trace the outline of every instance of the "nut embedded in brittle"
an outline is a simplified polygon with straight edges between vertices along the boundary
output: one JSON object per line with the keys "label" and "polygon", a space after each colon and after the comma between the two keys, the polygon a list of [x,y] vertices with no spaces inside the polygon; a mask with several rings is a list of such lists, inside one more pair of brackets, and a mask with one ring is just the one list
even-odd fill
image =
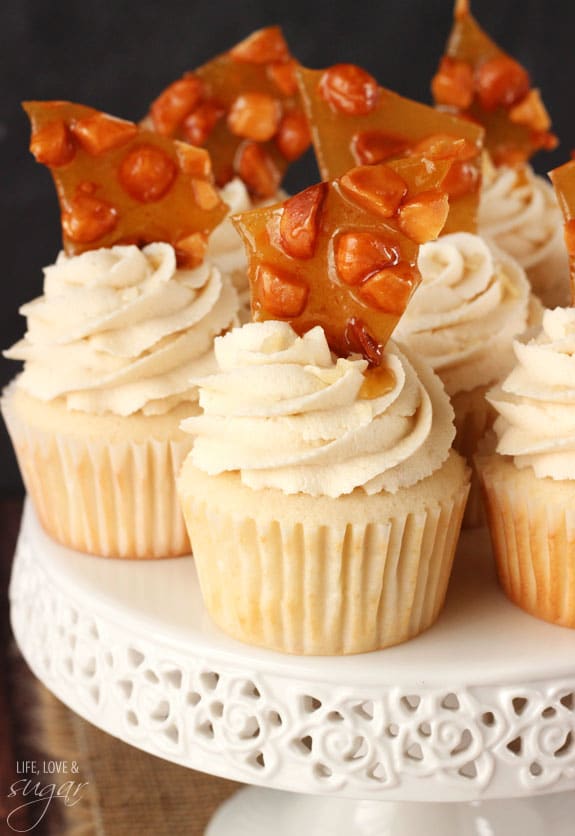
{"label": "nut embedded in brittle", "polygon": [[326,192],[326,183],[321,183],[310,187],[289,199],[285,203],[279,226],[280,243],[283,249],[289,256],[299,259],[309,259],[314,255],[319,231],[319,214]]}
{"label": "nut embedded in brittle", "polygon": [[450,167],[450,161],[434,161],[414,154],[407,158],[373,166],[354,167],[338,180],[316,184],[280,204],[262,207],[234,216],[233,221],[244,241],[248,254],[248,272],[252,294],[252,311],[255,320],[278,319],[288,321],[301,335],[316,325],[322,325],[331,349],[341,356],[360,351],[373,366],[381,362],[385,344],[420,280],[417,264],[418,244],[436,237],[447,217],[448,199],[441,185]]}
{"label": "nut embedded in brittle", "polygon": [[162,135],[169,137],[173,136],[184,119],[200,102],[203,92],[203,85],[200,79],[191,73],[169,85],[153,103],[151,109],[151,115],[156,131]]}
{"label": "nut embedded in brittle", "polygon": [[206,148],[211,156],[216,183],[221,187],[238,175],[256,198],[269,198],[275,194],[288,165],[304,153],[311,141],[307,121],[302,110],[295,74],[296,63],[290,53],[279,27],[269,27],[255,32],[239,44],[168,86],[153,103],[143,125],[163,135],[177,138]]}
{"label": "nut embedded in brittle", "polygon": [[323,73],[318,87],[320,95],[334,110],[350,115],[365,115],[374,110],[378,103],[380,92],[377,82],[371,75],[361,68],[352,64],[338,64],[329,68]]}
{"label": "nut embedded in brittle", "polygon": [[124,145],[130,140],[136,136],[138,130],[136,124],[101,113],[97,113],[82,119],[78,120],[71,124],[70,129],[74,136],[86,151],[94,157]]}
{"label": "nut embedded in brittle", "polygon": [[114,230],[118,222],[118,213],[115,207],[93,194],[96,189],[90,187],[94,185],[80,183],[72,197],[64,201],[62,208],[62,227],[67,238],[75,244],[87,245],[97,241]]}
{"label": "nut embedded in brittle", "polygon": [[32,123],[31,150],[37,160],[50,168],[60,199],[64,248],[69,255],[123,243],[140,245],[157,241],[166,241],[174,246],[181,265],[194,266],[203,259],[208,234],[225,216],[226,208],[214,187],[209,158],[204,150],[170,140],[125,121],[85,106],[64,102],[26,102],[24,107]]}
{"label": "nut embedded in brittle", "polygon": [[357,231],[340,233],[334,240],[335,268],[339,279],[346,284],[353,286],[359,284],[374,271],[397,265],[399,258],[399,250],[394,240],[373,232]]}
{"label": "nut embedded in brittle", "polygon": [[245,138],[260,142],[265,142],[273,138],[278,130],[282,114],[282,106],[278,99],[265,93],[253,92],[238,95],[232,104],[227,117],[227,124],[230,131],[236,136]]}
{"label": "nut embedded in brittle", "polygon": [[516,61],[509,56],[503,55],[498,55],[478,65],[475,75],[476,92],[480,103],[485,110],[493,110],[499,107],[509,109],[524,99],[530,88],[530,80],[527,71]]}
{"label": "nut embedded in brittle", "polygon": [[[403,233],[417,243],[422,244],[437,238],[445,225],[449,209],[448,196],[446,192],[439,189],[433,189],[421,193],[404,202],[399,211],[398,224]],[[446,188],[443,183],[442,189]]]}
{"label": "nut embedded in brittle", "polygon": [[550,131],[550,120],[538,92],[531,88],[529,75],[522,65],[502,50],[481,28],[471,14],[468,2],[457,1],[455,7],[454,22],[447,46],[431,85],[433,97],[437,105],[472,119],[485,127],[485,146],[496,165],[516,165],[526,162],[537,150],[555,148],[558,140]]}
{"label": "nut embedded in brittle", "polygon": [[350,148],[356,165],[373,165],[404,154],[409,148],[409,141],[403,136],[394,135],[380,129],[360,130],[353,135]]}
{"label": "nut embedded in brittle", "polygon": [[69,128],[64,121],[59,119],[47,121],[33,133],[30,145],[30,151],[38,162],[52,168],[67,165],[74,157],[76,153],[76,146]]}
{"label": "nut embedded in brittle", "polygon": [[439,70],[433,78],[431,86],[434,100],[446,106],[455,108],[459,110],[466,110],[471,106],[474,96],[474,75],[471,66],[464,61],[445,56],[441,60]]}
{"label": "nut embedded in brittle", "polygon": [[466,231],[475,232],[477,228],[477,215],[481,175],[482,127],[471,122],[406,99],[378,85],[371,75],[359,67],[339,64],[324,70],[314,70],[298,67],[297,73],[302,99],[312,131],[312,137],[320,171],[324,180],[341,177],[354,166],[375,165],[392,160],[423,154],[433,160],[443,159],[451,161],[453,171],[449,172],[450,213],[443,232]]}
{"label": "nut embedded in brittle", "polygon": [[355,201],[363,205],[372,212],[377,214],[383,218],[391,218],[396,214],[402,201],[406,195],[408,190],[406,182],[390,167],[383,164],[375,166],[362,166],[354,168],[341,177],[340,182],[342,188],[352,196]]}

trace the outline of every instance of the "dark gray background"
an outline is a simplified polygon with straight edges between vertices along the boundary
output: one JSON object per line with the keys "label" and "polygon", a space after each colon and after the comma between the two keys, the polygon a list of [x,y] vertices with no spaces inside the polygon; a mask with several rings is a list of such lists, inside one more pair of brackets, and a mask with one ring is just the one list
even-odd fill
{"label": "dark gray background", "polygon": [[[166,0],[162,3],[107,0],[1,0],[0,5],[0,206],[2,301],[0,309],[0,347],[7,347],[23,333],[24,321],[16,312],[19,305],[42,292],[42,266],[55,260],[60,241],[57,203],[49,173],[28,154],[29,128],[19,103],[24,99],[68,99],[137,121],[145,112],[151,100],[170,82],[263,25],[281,24],[294,55],[307,66],[320,67],[341,61],[363,64],[384,85],[410,97],[429,102],[429,84],[451,24],[451,0],[380,0],[372,2],[325,0],[294,0],[290,2]],[[535,83],[541,88],[562,143],[557,152],[538,156],[535,166],[542,172],[567,159],[575,143],[575,1],[553,0],[474,0],[473,10],[485,29],[528,68]],[[4,427],[0,429],[0,495],[21,492],[21,484]],[[318,179],[311,154],[294,165],[285,184],[294,191]],[[16,364],[1,360],[0,385],[4,385],[15,372]]]}

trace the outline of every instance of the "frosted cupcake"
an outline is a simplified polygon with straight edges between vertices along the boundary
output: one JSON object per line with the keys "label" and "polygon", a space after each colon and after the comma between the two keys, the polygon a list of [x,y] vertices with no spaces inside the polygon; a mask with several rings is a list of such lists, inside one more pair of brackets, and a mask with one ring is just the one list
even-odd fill
{"label": "frosted cupcake", "polygon": [[451,407],[440,382],[423,361],[389,344],[380,368],[368,371],[365,359],[335,359],[319,326],[299,338],[286,322],[250,323],[215,341],[218,373],[198,381],[203,414],[186,420],[182,426],[196,437],[193,451],[185,462],[179,481],[179,493],[191,537],[204,600],[211,616],[224,631],[243,641],[290,653],[321,654],[355,653],[378,649],[412,638],[434,622],[443,604],[468,488],[467,467],[450,448],[454,433]]}
{"label": "frosted cupcake", "polygon": [[551,150],[557,146],[558,140],[551,131],[551,120],[537,88],[533,87],[528,71],[489,37],[472,15],[469,0],[455,0],[453,26],[437,72],[432,81],[432,92],[436,103],[441,109],[464,116],[485,128],[484,146],[490,161],[485,166],[479,216],[479,231],[494,239],[499,247],[517,259],[526,271],[535,292],[547,307],[565,302],[567,283],[567,265],[561,244],[560,221],[556,202],[546,181],[535,175],[529,165],[530,158],[540,149]]}
{"label": "frosted cupcake", "polygon": [[226,210],[215,188],[207,152],[161,138],[130,123],[80,105],[64,102],[33,102],[25,105],[32,122],[31,149],[38,161],[50,167],[60,200],[64,251],[45,273],[44,295],[22,308],[29,326],[25,338],[6,353],[11,358],[24,361],[24,370],[6,390],[1,403],[27,489],[45,530],[64,545],[101,555],[130,558],[166,557],[189,552],[189,543],[175,496],[175,476],[191,442],[178,428],[182,418],[197,411],[197,394],[188,379],[212,368],[214,337],[236,323],[238,296],[232,285],[204,258],[209,232],[224,218]]}
{"label": "frosted cupcake", "polygon": [[[486,389],[505,376],[514,362],[512,343],[514,337],[524,332],[531,320],[539,320],[538,303],[530,297],[530,288],[524,272],[514,259],[502,252],[490,247],[478,236],[467,233],[455,233],[421,246],[418,263],[423,281],[394,333],[396,339],[424,356],[442,380],[453,403],[457,433],[454,445],[471,463],[479,440],[490,427],[495,416],[485,397]],[[477,485],[474,481],[465,519],[465,525],[476,525],[481,523],[481,499]]]}
{"label": "frosted cupcake", "polygon": [[496,169],[489,165],[484,173],[479,210],[479,232],[494,241],[498,247],[515,258],[526,272],[533,291],[547,308],[566,305],[569,298],[569,266],[563,238],[562,216],[551,184],[542,177],[535,175],[530,166],[525,165],[514,168],[505,166]]}
{"label": "frosted cupcake", "polygon": [[45,529],[58,541],[82,551],[114,557],[166,557],[189,552],[189,544],[175,494],[175,476],[191,445],[191,438],[178,428],[182,418],[197,411],[197,392],[188,380],[213,368],[213,338],[234,322],[239,300],[233,286],[223,282],[218,270],[206,263],[192,270],[178,269],[173,248],[164,242],[140,249],[135,246],[117,246],[68,257],[61,252],[55,264],[45,269],[44,295],[21,308],[29,326],[24,339],[4,353],[8,358],[25,361],[23,371],[4,392],[2,406],[26,487]]}
{"label": "frosted cupcake", "polygon": [[318,183],[280,204],[256,209],[233,218],[247,249],[254,321],[215,341],[218,373],[198,381],[203,414],[182,424],[197,438],[179,479],[179,491],[208,611],[221,628],[240,640],[286,652],[313,654],[358,653],[388,646],[415,636],[434,622],[443,602],[469,483],[465,462],[450,450],[454,432],[451,407],[440,382],[423,363],[385,345],[420,279],[416,263],[420,243],[438,236],[448,215],[448,198],[441,186],[451,163],[414,156],[387,164],[355,167],[335,181]]}
{"label": "frosted cupcake", "polygon": [[490,531],[501,584],[510,599],[533,615],[564,626],[575,627],[575,421],[575,309],[545,310],[541,334],[526,344],[515,342],[516,366],[500,386],[490,391],[488,396],[499,416],[494,424],[496,452],[477,458],[477,465],[485,494]]}
{"label": "frosted cupcake", "polygon": [[169,84],[151,104],[142,124],[160,135],[189,143],[208,152],[221,199],[229,206],[228,217],[212,232],[207,255],[225,276],[229,276],[240,295],[240,319],[247,322],[251,318],[246,255],[230,219],[231,215],[249,210],[254,206],[282,200],[285,196],[280,187],[289,166],[305,152],[310,143],[310,129],[302,107],[295,71],[297,65],[279,27],[273,26],[255,31],[234,46]]}

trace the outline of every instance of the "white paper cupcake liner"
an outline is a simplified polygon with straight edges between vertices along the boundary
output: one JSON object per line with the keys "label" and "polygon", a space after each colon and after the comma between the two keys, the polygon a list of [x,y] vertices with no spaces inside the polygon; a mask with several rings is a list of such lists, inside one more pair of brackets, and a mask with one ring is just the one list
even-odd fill
{"label": "white paper cupcake liner", "polygon": [[516,604],[531,614],[548,621],[575,629],[575,481],[556,481],[549,479],[538,479],[530,468],[519,470],[509,460],[495,454],[487,457],[478,457],[477,464],[485,495],[489,526],[500,582],[507,596]]}
{"label": "white paper cupcake liner", "polygon": [[297,522],[278,512],[278,518],[263,516],[257,506],[264,501],[259,492],[240,486],[240,490],[253,494],[254,516],[233,512],[226,501],[221,506],[180,484],[184,514],[194,545],[194,553],[206,609],[220,628],[241,641],[289,653],[330,655],[367,652],[399,643],[418,635],[436,620],[444,601],[468,489],[460,480],[454,495],[430,504],[419,503],[420,508],[366,524],[348,523],[340,516],[335,524],[319,524],[309,519]]}
{"label": "white paper cupcake liner", "polygon": [[182,463],[192,444],[192,438],[181,441],[149,441],[108,443],[79,436],[46,432],[30,426],[13,413],[8,402],[4,399],[3,412],[11,437],[25,485],[44,528],[54,539],[71,548],[105,557],[138,558],[170,557],[190,553],[190,544],[176,494],[176,478]]}

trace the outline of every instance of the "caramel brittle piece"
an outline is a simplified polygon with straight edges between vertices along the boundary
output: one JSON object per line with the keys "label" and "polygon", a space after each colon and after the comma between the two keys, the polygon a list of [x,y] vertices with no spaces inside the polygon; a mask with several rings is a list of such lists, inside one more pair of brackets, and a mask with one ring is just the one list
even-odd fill
{"label": "caramel brittle piece", "polygon": [[549,174],[556,192],[557,198],[565,219],[564,232],[565,241],[569,256],[571,280],[571,304],[575,307],[575,159],[553,170]]}
{"label": "caramel brittle piece", "polygon": [[470,122],[407,99],[379,86],[374,78],[364,70],[352,64],[339,64],[321,71],[298,68],[297,74],[304,105],[311,127],[313,142],[322,178],[326,180],[338,178],[353,166],[375,164],[389,160],[421,153],[435,160],[448,160],[452,162],[444,187],[450,197],[450,211],[444,232],[466,231],[475,232],[477,228],[477,214],[481,173],[482,128]]}
{"label": "caramel brittle piece", "polygon": [[64,249],[69,255],[122,243],[142,245],[162,240],[174,245],[180,265],[193,266],[202,261],[209,233],[225,216],[227,209],[214,187],[209,157],[206,151],[161,137],[134,124],[85,106],[66,102],[25,102],[24,107],[32,123],[31,150],[37,161],[50,168],[59,197]]}
{"label": "caramel brittle piece", "polygon": [[552,150],[558,143],[557,138],[550,132],[551,122],[537,89],[531,87],[529,75],[523,66],[504,51],[483,31],[471,14],[468,0],[456,0],[453,27],[437,73],[432,80],[432,92],[437,106],[461,114],[483,125],[486,130],[485,145],[496,165],[516,165],[524,162],[540,149]]}
{"label": "caramel brittle piece", "polygon": [[255,32],[239,44],[168,86],[153,103],[144,124],[166,137],[174,137],[207,149],[210,154],[217,184],[221,187],[237,174],[255,197],[268,198],[275,194],[289,163],[301,156],[310,144],[309,128],[301,107],[295,75],[295,61],[292,57],[279,27],[269,27]]}
{"label": "caramel brittle piece", "polygon": [[420,280],[417,264],[419,244],[437,237],[446,221],[449,200],[441,185],[451,164],[444,161],[432,162],[422,157],[413,156],[385,164],[353,167],[339,179],[314,185],[282,203],[236,215],[233,220],[248,250],[253,317],[257,321],[272,319],[288,320],[300,335],[317,325],[323,326],[330,348],[342,357],[355,352],[362,353],[372,365],[380,365],[384,346]]}

